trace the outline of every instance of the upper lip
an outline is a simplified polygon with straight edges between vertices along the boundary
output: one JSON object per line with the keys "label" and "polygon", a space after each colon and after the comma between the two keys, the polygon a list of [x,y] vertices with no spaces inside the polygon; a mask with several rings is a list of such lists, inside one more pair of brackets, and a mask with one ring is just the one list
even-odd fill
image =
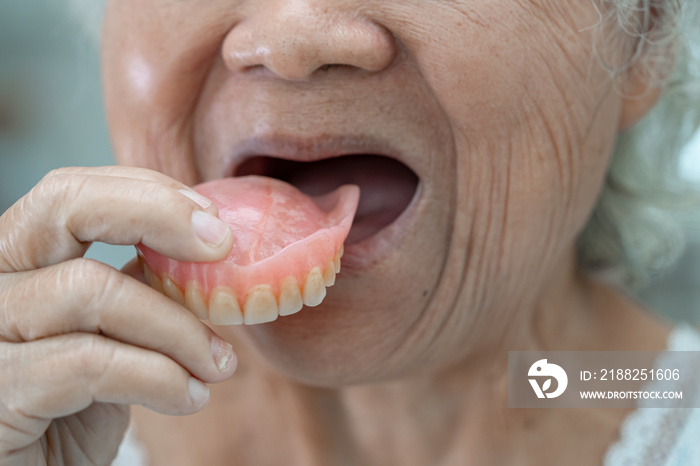
{"label": "upper lip", "polygon": [[374,154],[393,158],[407,165],[407,160],[398,149],[392,146],[386,141],[366,135],[348,134],[325,134],[312,137],[301,137],[277,133],[246,138],[238,143],[234,148],[233,152],[226,165],[226,170],[231,176],[234,172],[236,167],[249,158],[257,156],[268,156],[292,161],[305,162],[312,162],[344,155],[363,154]]}

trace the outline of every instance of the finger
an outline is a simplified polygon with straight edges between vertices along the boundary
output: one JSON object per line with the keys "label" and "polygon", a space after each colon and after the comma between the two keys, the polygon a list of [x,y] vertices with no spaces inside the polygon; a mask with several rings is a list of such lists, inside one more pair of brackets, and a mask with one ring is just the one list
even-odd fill
{"label": "finger", "polygon": [[118,166],[100,166],[98,167],[65,167],[57,170],[63,174],[106,176],[117,178],[135,179],[147,181],[152,181],[177,190],[196,201],[202,208],[215,215],[219,214],[215,204],[208,199],[204,198],[190,187],[164,174],[154,170],[136,167]]}
{"label": "finger", "polygon": [[121,272],[131,277],[144,284],[148,285],[145,275],[143,266],[140,261],[138,257],[131,260],[120,269]]}
{"label": "finger", "polygon": [[0,377],[3,381],[0,404],[4,412],[0,411],[0,424],[10,425],[22,430],[31,429],[37,420],[58,418],[84,410],[94,402],[125,404],[140,404],[162,414],[177,415],[191,414],[200,410],[208,400],[208,390],[204,384],[191,376],[187,371],[172,360],[162,354],[128,345],[98,335],[70,334],[28,343],[0,343]]}
{"label": "finger", "polygon": [[83,255],[90,242],[95,241],[125,245],[142,243],[158,252],[178,260],[191,261],[211,261],[223,259],[233,244],[232,234],[226,225],[195,202],[196,196],[192,190],[176,189],[175,180],[166,185],[159,181],[79,173],[73,170],[58,170],[47,176],[29,193],[8,210],[0,219],[0,272],[20,271],[43,267]]}
{"label": "finger", "polygon": [[82,258],[37,270],[0,276],[0,302],[4,303],[0,311],[0,339],[12,342],[26,342],[68,333],[79,332],[102,334],[115,340],[162,353],[175,361],[197,377],[207,382],[219,382],[231,376],[236,368],[237,360],[232,348],[185,308],[147,286],[102,263]]}
{"label": "finger", "polygon": [[145,168],[126,166],[115,165],[115,166],[79,167],[66,167],[60,168],[60,172],[91,175],[119,177],[145,180],[158,182],[165,185],[171,186],[177,189],[184,188],[188,186],[169,176],[155,170]]}

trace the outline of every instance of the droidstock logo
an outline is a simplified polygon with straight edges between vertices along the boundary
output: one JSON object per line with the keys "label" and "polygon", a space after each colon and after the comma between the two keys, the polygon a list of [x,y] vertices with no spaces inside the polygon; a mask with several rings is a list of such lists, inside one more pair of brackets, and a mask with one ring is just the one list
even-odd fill
{"label": "droidstock logo", "polygon": [[[568,377],[566,373],[560,366],[547,362],[547,359],[541,359],[532,364],[528,372],[528,377],[537,377],[528,379],[538,398],[556,398],[563,394],[568,384]],[[549,393],[552,383],[552,378],[556,379],[557,383],[556,389]],[[540,386],[538,378],[543,380],[543,384]]]}

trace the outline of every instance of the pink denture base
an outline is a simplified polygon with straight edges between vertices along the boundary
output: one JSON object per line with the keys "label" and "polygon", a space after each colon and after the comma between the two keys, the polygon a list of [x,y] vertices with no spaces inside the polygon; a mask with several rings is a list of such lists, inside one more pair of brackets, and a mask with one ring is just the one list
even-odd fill
{"label": "pink denture base", "polygon": [[224,260],[211,263],[180,262],[166,257],[141,244],[137,246],[138,253],[154,274],[162,278],[167,277],[183,290],[189,281],[196,281],[207,301],[211,292],[218,287],[231,288],[242,305],[248,292],[257,285],[269,285],[275,295],[279,297],[282,280],[289,276],[294,277],[299,285],[303,285],[309,272],[316,267],[324,268],[340,250],[349,232],[359,200],[359,187],[345,184],[332,192],[318,197],[310,197],[283,181],[259,176],[248,176],[217,180],[194,186],[196,191],[212,200],[219,210],[219,218],[229,225],[235,238],[232,250]]}

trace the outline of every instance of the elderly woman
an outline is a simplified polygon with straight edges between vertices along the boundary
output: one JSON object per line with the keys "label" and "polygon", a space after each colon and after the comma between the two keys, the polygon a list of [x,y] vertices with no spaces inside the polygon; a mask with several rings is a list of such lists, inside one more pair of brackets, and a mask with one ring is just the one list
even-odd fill
{"label": "elderly woman", "polygon": [[[627,410],[526,410],[507,408],[507,351],[511,350],[664,350],[679,332],[593,272],[610,272],[605,277],[638,282],[662,261],[658,251],[668,246],[668,224],[655,224],[631,195],[658,192],[639,175],[658,145],[675,146],[697,126],[697,87],[693,88],[688,45],[700,11],[696,0],[463,0],[427,1],[273,0],[236,1],[114,0],[105,5],[102,46],[105,98],[118,167],[60,169],[51,173],[0,218],[0,465],[110,464],[115,459],[132,413],[133,433],[151,465],[375,465],[640,464],[653,451],[656,464],[696,464],[685,440],[697,414],[678,413],[663,442],[639,443],[621,427],[636,419]],[[229,300],[227,308],[202,301],[201,290],[232,279],[215,264],[227,257],[252,251],[290,225],[320,232],[330,222],[344,246],[342,269],[328,295],[302,299],[319,307],[284,311],[282,288],[264,288],[255,305]],[[144,280],[137,261],[119,271],[81,257],[92,241],[137,245],[150,267]],[[239,206],[275,220],[275,229],[261,230],[223,221],[223,210]],[[278,266],[266,268],[258,278],[297,269],[316,251],[310,247]],[[642,130],[627,132],[656,105],[667,87],[670,99]],[[172,279],[184,268],[199,294],[190,293]],[[339,207],[353,221],[327,219]],[[349,183],[360,187],[343,189],[323,198],[315,197]],[[328,208],[301,215],[308,202]],[[204,191],[189,186],[223,178]],[[165,287],[172,300],[144,283]],[[233,308],[250,324],[237,326]],[[237,268],[237,280],[256,281]],[[269,207],[270,199],[281,199],[285,207]],[[616,142],[623,153],[610,163]],[[698,336],[685,328],[686,343]]]}

